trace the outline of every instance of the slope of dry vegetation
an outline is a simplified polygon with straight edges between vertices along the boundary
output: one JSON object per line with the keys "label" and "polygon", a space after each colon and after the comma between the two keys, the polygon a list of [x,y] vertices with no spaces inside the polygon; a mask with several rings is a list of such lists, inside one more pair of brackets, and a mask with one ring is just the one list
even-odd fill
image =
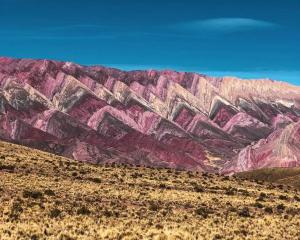
{"label": "slope of dry vegetation", "polygon": [[259,180],[281,184],[287,184],[293,186],[297,188],[300,188],[300,168],[298,167],[296,168],[280,168],[262,169],[246,172],[236,174],[236,176],[244,178],[250,180]]}
{"label": "slope of dry vegetation", "polygon": [[123,166],[97,166],[76,162],[71,160],[7,143],[0,142],[0,203],[0,239],[144,239],[297,239],[300,235],[300,200],[298,196],[298,190],[291,187],[256,181],[243,180],[236,177],[226,177],[214,175],[163,169],[153,169],[141,167],[131,168]]}

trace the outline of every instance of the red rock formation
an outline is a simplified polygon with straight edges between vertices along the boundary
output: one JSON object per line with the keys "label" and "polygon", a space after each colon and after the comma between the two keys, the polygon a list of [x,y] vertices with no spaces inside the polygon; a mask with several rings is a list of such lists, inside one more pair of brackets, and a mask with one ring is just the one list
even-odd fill
{"label": "red rock formation", "polygon": [[300,88],[286,83],[267,80],[243,80],[230,77],[214,78],[194,73],[181,73],[169,70],[161,71],[131,71],[127,72],[116,69],[99,66],[81,66],[77,64],[43,60],[0,58],[0,137],[7,141],[11,141],[42,149],[83,161],[96,163],[117,162],[155,166],[226,172],[228,173],[264,167],[285,166],[300,166],[299,146]]}

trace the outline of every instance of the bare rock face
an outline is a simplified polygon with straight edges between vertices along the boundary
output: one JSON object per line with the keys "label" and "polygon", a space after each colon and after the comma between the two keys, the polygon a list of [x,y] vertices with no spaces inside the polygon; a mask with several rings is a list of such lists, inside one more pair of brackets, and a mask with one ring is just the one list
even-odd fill
{"label": "bare rock face", "polygon": [[160,167],[167,167],[216,172],[228,173],[266,167],[285,167],[300,166],[300,88],[286,83],[267,80],[243,80],[230,77],[214,78],[194,73],[181,73],[173,71],[131,71],[127,72],[116,69],[99,66],[83,66],[67,62],[58,62],[47,60],[39,60],[0,58],[0,135],[1,139],[38,148],[82,161],[97,163],[112,163],[112,162]]}

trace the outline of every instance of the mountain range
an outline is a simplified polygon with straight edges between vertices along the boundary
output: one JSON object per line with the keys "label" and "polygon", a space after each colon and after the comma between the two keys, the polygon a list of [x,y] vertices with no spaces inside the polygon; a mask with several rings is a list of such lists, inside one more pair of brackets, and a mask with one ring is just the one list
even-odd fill
{"label": "mountain range", "polygon": [[203,74],[162,70],[125,71],[101,66],[84,66],[73,63],[48,60],[17,59],[2,57],[0,61],[0,140],[12,142],[43,150],[80,161],[98,164],[109,163],[121,163],[154,167],[163,167],[223,173],[228,174],[262,168],[300,166],[300,87],[267,79],[247,80],[230,77],[211,77]]}

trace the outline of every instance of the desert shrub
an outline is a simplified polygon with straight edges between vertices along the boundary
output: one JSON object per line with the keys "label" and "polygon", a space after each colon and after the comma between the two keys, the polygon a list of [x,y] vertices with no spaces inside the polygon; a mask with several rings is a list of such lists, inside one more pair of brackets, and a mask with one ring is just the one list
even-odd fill
{"label": "desert shrub", "polygon": [[139,177],[142,177],[143,175],[136,172],[132,174],[131,173],[131,177],[135,179]]}
{"label": "desert shrub", "polygon": [[169,189],[169,187],[164,183],[160,183],[159,186],[160,189]]}
{"label": "desert shrub", "polygon": [[46,189],[44,192],[45,195],[51,196],[55,196],[55,192],[54,191],[50,189]]}
{"label": "desert shrub", "polygon": [[280,195],[278,198],[281,200],[288,200],[288,196],[284,195]]}
{"label": "desert shrub", "polygon": [[278,184],[280,185],[277,185],[277,188],[282,190],[283,188],[284,190],[284,186],[282,184]]}
{"label": "desert shrub", "polygon": [[54,209],[52,209],[49,214],[49,217],[52,218],[56,218],[60,216],[61,214],[61,210],[60,210],[56,208]]}
{"label": "desert shrub", "polygon": [[228,212],[237,212],[237,209],[235,207],[231,206],[228,207]]}
{"label": "desert shrub", "polygon": [[296,208],[288,208],[286,211],[286,213],[293,216],[298,215],[300,214],[300,209]]}
{"label": "desert shrub", "polygon": [[156,229],[163,229],[164,228],[162,224],[157,224],[155,225]]}
{"label": "desert shrub", "polygon": [[9,215],[10,218],[15,220],[19,218],[19,216],[23,211],[23,207],[22,209],[21,202],[19,201],[14,201],[11,207],[11,211]]}
{"label": "desert shrub", "polygon": [[230,196],[235,195],[235,189],[233,188],[227,188],[225,192],[225,194]]}
{"label": "desert shrub", "polygon": [[7,165],[1,164],[0,166],[0,170],[3,170],[13,172],[15,170],[15,166],[13,165]]}
{"label": "desert shrub", "polygon": [[239,211],[238,215],[242,217],[250,217],[250,211],[248,207],[245,207]]}
{"label": "desert shrub", "polygon": [[77,210],[77,214],[82,215],[90,215],[91,213],[91,211],[86,207],[84,206],[82,207]]}
{"label": "desert shrub", "polygon": [[103,215],[106,217],[112,217],[113,215],[114,214],[110,211],[106,209],[103,211]]}
{"label": "desert shrub", "polygon": [[152,202],[150,202],[149,206],[149,210],[154,211],[159,211],[160,208],[158,203]]}
{"label": "desert shrub", "polygon": [[273,211],[272,207],[265,207],[264,210],[266,213],[272,214],[273,212]]}
{"label": "desert shrub", "polygon": [[263,204],[259,203],[261,202],[256,201],[253,206],[257,208],[263,208]]}
{"label": "desert shrub", "polygon": [[39,239],[37,235],[35,234],[34,233],[31,237],[31,240],[38,240]]}
{"label": "desert shrub", "polygon": [[31,198],[36,199],[41,198],[43,197],[43,193],[39,191],[33,190],[34,191],[28,190],[24,190],[23,193],[23,197],[26,198]]}
{"label": "desert shrub", "polygon": [[263,185],[265,183],[261,180],[255,179],[254,182],[259,185]]}
{"label": "desert shrub", "polygon": [[223,237],[219,234],[216,234],[213,238],[213,240],[221,240],[222,238]]}
{"label": "desert shrub", "polygon": [[260,197],[265,198],[267,197],[267,194],[263,192],[261,192],[260,195]]}
{"label": "desert shrub", "polygon": [[209,214],[213,213],[211,212],[213,211],[206,206],[199,206],[195,211],[196,214],[202,216],[203,218],[207,218],[209,215]]}
{"label": "desert shrub", "polygon": [[[294,197],[294,200],[299,202],[300,200],[300,199],[296,194]],[[1,191],[1,190],[0,189],[0,191]]]}
{"label": "desert shrub", "polygon": [[229,176],[225,176],[221,179],[224,181],[226,181],[230,180],[230,177]]}
{"label": "desert shrub", "polygon": [[265,198],[267,198],[267,195],[263,192],[261,192],[259,196],[256,200],[257,201],[265,201]]}
{"label": "desert shrub", "polygon": [[238,193],[239,191],[242,195],[246,196],[250,196],[250,194],[248,190],[242,189],[238,189]]}
{"label": "desert shrub", "polygon": [[195,185],[194,187],[194,191],[197,192],[204,192],[204,188],[200,185]]}
{"label": "desert shrub", "polygon": [[70,236],[66,234],[62,234],[61,236],[60,234],[59,240],[75,240],[75,238],[71,237]]}
{"label": "desert shrub", "polygon": [[285,208],[284,204],[278,204],[276,208],[277,208],[278,211],[283,211]]}
{"label": "desert shrub", "polygon": [[189,178],[190,178],[194,176],[194,172],[190,171],[188,171],[187,174]]}
{"label": "desert shrub", "polygon": [[236,234],[240,234],[244,236],[247,236],[248,234],[248,233],[245,229],[241,229],[237,231],[235,231]]}
{"label": "desert shrub", "polygon": [[95,178],[97,177],[93,178],[87,178],[87,180],[95,183],[101,183],[101,179],[99,178]]}

